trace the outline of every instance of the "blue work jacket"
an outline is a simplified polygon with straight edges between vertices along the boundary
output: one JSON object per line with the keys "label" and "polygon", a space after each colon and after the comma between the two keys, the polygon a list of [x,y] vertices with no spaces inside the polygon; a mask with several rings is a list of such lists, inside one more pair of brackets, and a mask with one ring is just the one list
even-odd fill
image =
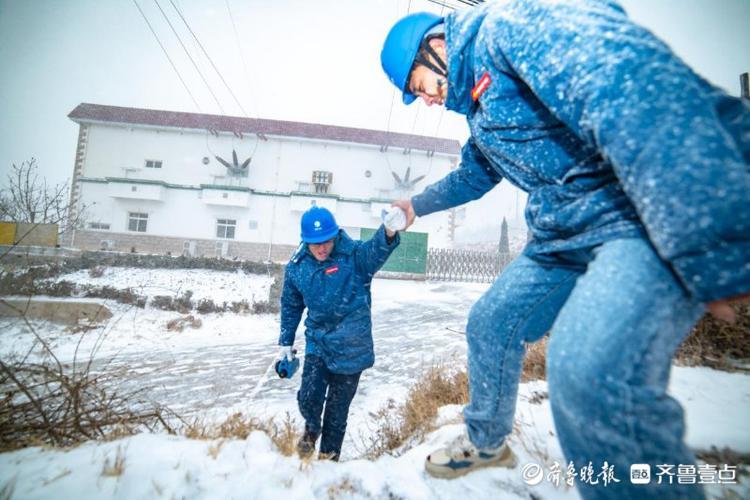
{"label": "blue work jacket", "polygon": [[306,353],[320,356],[331,372],[343,374],[354,374],[374,365],[371,313],[371,297],[370,288],[373,275],[381,268],[400,241],[398,233],[389,245],[382,225],[370,240],[364,241],[353,241],[342,229],[336,238],[332,254],[324,261],[319,261],[308,251],[307,244],[302,243],[287,265],[281,299],[281,330],[279,345],[292,346],[303,311],[307,308],[307,316],[305,323]]}
{"label": "blue work jacket", "polygon": [[[525,217],[533,238],[524,251],[531,258],[554,260],[555,252],[588,248],[616,238],[647,237],[690,294],[705,302],[750,292],[750,104],[726,94],[697,75],[648,30],[632,23],[617,2],[597,0],[510,0],[449,13],[445,25],[449,85],[446,107],[466,116],[472,136],[463,148],[461,166],[411,200],[416,214],[421,216],[478,199],[504,178],[529,194]],[[490,83],[475,101],[471,92],[484,76]]]}

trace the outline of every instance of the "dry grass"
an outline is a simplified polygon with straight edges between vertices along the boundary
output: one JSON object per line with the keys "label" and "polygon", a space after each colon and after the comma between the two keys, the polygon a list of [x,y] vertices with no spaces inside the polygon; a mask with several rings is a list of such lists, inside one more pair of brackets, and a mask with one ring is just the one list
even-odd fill
{"label": "dry grass", "polygon": [[197,329],[202,326],[202,321],[200,318],[196,318],[192,315],[188,315],[173,319],[167,322],[166,327],[168,331],[182,332],[185,328],[189,326],[190,328]]}
{"label": "dry grass", "polygon": [[[207,440],[228,439],[236,439],[245,440],[252,432],[260,431],[268,435],[281,454],[290,456],[296,453],[296,445],[301,435],[297,427],[295,419],[287,412],[281,423],[272,418],[262,419],[244,415],[238,412],[231,415],[224,421],[216,424],[210,424],[200,421],[195,421],[187,425],[182,432],[187,438]],[[218,454],[221,444],[214,452]],[[214,456],[210,448],[209,455]]]}
{"label": "dry grass", "polygon": [[740,363],[747,363],[750,359],[750,305],[734,306],[738,318],[736,323],[732,325],[706,314],[693,329],[690,335],[679,348],[675,359],[678,364],[689,366],[706,366],[727,371],[737,371]]}
{"label": "dry grass", "polygon": [[[409,443],[419,441],[428,433],[435,429],[434,421],[440,407],[452,404],[466,404],[469,398],[467,373],[462,370],[457,371],[446,364],[439,364],[426,369],[418,382],[411,387],[403,404],[390,400],[373,415],[377,428],[366,445],[364,455],[368,458],[373,459],[387,453],[391,453]],[[545,378],[545,357],[547,338],[528,346],[522,374],[522,382]]]}
{"label": "dry grass", "polygon": [[118,477],[122,475],[124,471],[125,465],[125,457],[121,447],[118,446],[115,457],[113,462],[110,463],[109,457],[105,459],[105,460],[101,474],[101,476],[108,477]]}
{"label": "dry grass", "polygon": [[726,464],[737,467],[737,479],[741,481],[741,477],[750,477],[750,453],[742,453],[727,447],[720,449],[713,446],[709,449],[700,449],[695,451],[696,457],[703,462],[721,467]]}
{"label": "dry grass", "polygon": [[334,500],[338,498],[351,498],[359,492],[357,488],[348,477],[346,477],[339,482],[328,487],[327,491],[327,495],[329,500]]}
{"label": "dry grass", "polygon": [[[736,324],[730,324],[714,318],[707,314],[699,321],[677,351],[675,358],[677,364],[687,366],[704,366],[727,371],[735,371],[742,370],[741,365],[750,361],[750,305],[733,306],[738,316]],[[521,378],[522,382],[547,379],[545,366],[548,335],[540,341],[533,344],[528,344]]]}
{"label": "dry grass", "polygon": [[211,445],[210,445],[208,449],[208,455],[215,460],[218,456],[225,442],[225,441],[221,440]]}
{"label": "dry grass", "polygon": [[370,440],[364,455],[369,458],[375,458],[398,449],[411,440],[420,439],[426,434],[434,429],[434,420],[440,407],[451,404],[465,404],[468,400],[468,388],[466,371],[455,372],[445,365],[436,365],[427,369],[418,382],[410,389],[405,402],[398,406],[392,399],[373,416],[378,426]]}
{"label": "dry grass", "polygon": [[537,342],[532,344],[527,344],[525,357],[521,375],[521,382],[527,382],[535,380],[546,380],[546,370],[545,366],[546,358],[546,352],[548,340],[548,335]]}

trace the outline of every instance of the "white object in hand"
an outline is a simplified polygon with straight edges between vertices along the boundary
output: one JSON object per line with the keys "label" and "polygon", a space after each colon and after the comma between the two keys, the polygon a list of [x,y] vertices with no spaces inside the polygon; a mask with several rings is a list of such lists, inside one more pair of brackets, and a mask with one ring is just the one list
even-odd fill
{"label": "white object in hand", "polygon": [[280,360],[286,357],[288,361],[292,361],[294,359],[294,355],[292,351],[292,346],[281,346],[278,358]]}
{"label": "white object in hand", "polygon": [[394,206],[387,210],[383,209],[381,213],[381,218],[386,228],[392,231],[402,231],[406,226],[406,213],[400,208]]}

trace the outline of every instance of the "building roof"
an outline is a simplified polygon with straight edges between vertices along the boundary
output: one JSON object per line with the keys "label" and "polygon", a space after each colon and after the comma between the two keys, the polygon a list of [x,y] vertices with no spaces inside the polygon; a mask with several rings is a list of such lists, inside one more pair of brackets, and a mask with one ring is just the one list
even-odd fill
{"label": "building roof", "polygon": [[255,134],[325,140],[420,150],[449,154],[459,154],[461,144],[455,140],[374,130],[308,123],[193,113],[122,107],[85,103],[81,103],[67,116],[75,122],[102,122],[172,128],[206,130],[213,133],[224,132],[239,134]]}

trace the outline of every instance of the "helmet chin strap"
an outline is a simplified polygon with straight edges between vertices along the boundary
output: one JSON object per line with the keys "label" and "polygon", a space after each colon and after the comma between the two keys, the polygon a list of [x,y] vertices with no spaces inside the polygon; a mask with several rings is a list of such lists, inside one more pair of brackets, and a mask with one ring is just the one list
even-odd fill
{"label": "helmet chin strap", "polygon": [[423,41],[420,48],[425,50],[437,63],[437,65],[433,64],[429,59],[423,56],[420,50],[415,58],[415,62],[423,65],[439,75],[447,79],[447,66],[445,62],[430,45],[427,41]]}

